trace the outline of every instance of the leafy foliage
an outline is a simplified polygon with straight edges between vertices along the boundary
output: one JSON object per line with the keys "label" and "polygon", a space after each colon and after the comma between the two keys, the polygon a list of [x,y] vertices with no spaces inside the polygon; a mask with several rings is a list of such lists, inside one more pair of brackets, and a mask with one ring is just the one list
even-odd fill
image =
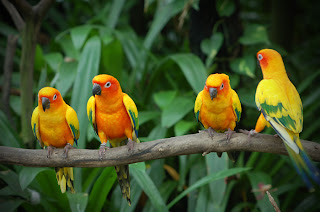
{"label": "leafy foliage", "polygon": [[[283,56],[289,77],[300,93],[304,107],[304,127],[301,138],[320,142],[319,130],[320,122],[313,120],[320,115],[320,88],[316,83],[320,75],[317,45],[320,40],[318,35],[319,27],[312,16],[319,13],[314,10],[320,3],[311,8],[304,2],[295,3],[311,14],[298,14],[292,48],[285,50],[280,43],[274,43],[269,34],[272,17],[263,10],[261,6],[266,1],[212,1],[216,18],[209,35],[198,41],[199,53],[193,49],[192,35],[186,36],[193,23],[195,13],[203,10],[202,6],[203,1],[126,1],[121,0],[105,1],[73,1],[58,1],[51,9],[43,26],[43,33],[51,40],[36,47],[34,97],[43,86],[53,86],[59,89],[66,102],[76,110],[79,119],[81,135],[77,147],[95,149],[99,147],[99,139],[88,122],[86,111],[86,103],[91,93],[93,76],[103,72],[117,77],[123,89],[136,102],[139,112],[140,128],[139,132],[140,140],[144,142],[151,140],[197,132],[200,128],[194,117],[193,108],[196,95],[203,87],[207,76],[212,73],[223,72],[230,76],[231,86],[238,92],[243,109],[243,113],[238,128],[252,129],[259,115],[255,107],[254,98],[255,89],[262,76],[260,69],[255,64],[255,53],[262,48],[276,48]],[[22,210],[73,211],[166,211],[170,210],[207,211],[239,211],[243,210],[268,211],[273,209],[263,189],[268,188],[282,211],[293,210],[318,211],[320,206],[317,201],[320,196],[319,189],[313,193],[308,193],[302,182],[292,167],[288,157],[261,153],[250,153],[240,152],[235,163],[231,163],[224,153],[220,159],[213,153],[206,156],[192,155],[169,158],[130,165],[131,181],[132,207],[128,206],[126,200],[122,198],[113,168],[74,168],[76,194],[61,194],[57,185],[53,169],[10,166],[1,166],[0,178],[1,186],[0,195],[5,201],[1,201],[0,208],[6,211]],[[25,148],[19,136],[20,98],[16,96],[10,96],[10,106],[14,114],[15,126],[11,126],[5,114],[0,110],[0,145]],[[1,23],[0,35],[5,36],[16,32],[7,20]],[[13,72],[12,87],[19,88],[19,73]],[[233,21],[241,21],[243,33],[232,25]],[[20,53],[18,49],[14,66],[18,68]],[[3,51],[6,43],[0,40],[0,46]],[[4,52],[0,56],[0,62],[4,61]],[[274,133],[270,128],[264,133]],[[308,30],[315,32],[306,34]]]}

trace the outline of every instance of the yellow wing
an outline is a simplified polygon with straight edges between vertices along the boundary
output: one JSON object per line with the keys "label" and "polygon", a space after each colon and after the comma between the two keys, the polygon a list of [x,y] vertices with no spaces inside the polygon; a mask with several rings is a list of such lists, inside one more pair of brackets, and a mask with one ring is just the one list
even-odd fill
{"label": "yellow wing", "polygon": [[[265,79],[260,82],[257,88],[255,100],[257,106],[259,110],[261,110],[265,118],[272,126],[283,140],[285,141],[287,145],[291,147],[295,152],[299,153],[298,147],[292,138],[292,133],[297,134],[301,132],[302,130],[303,117],[302,113],[302,104],[298,93],[294,87],[291,83],[292,87],[289,87],[289,92],[286,92],[285,88],[281,87],[277,82],[272,79]],[[294,90],[291,90],[293,86]]]}
{"label": "yellow wing", "polygon": [[94,130],[98,136],[98,131],[96,122],[95,117],[95,97],[93,96],[91,96],[88,101],[87,104],[87,114],[88,118],[94,129]]}
{"label": "yellow wing", "polygon": [[41,139],[39,127],[39,118],[38,107],[36,107],[33,112],[32,114],[31,123],[33,133],[36,139],[39,143],[42,148],[44,148],[44,144]]}
{"label": "yellow wing", "polygon": [[197,121],[201,123],[202,124],[201,122],[200,111],[203,101],[202,99],[203,97],[203,90],[200,92],[199,92],[195,101],[194,111]]}
{"label": "yellow wing", "polygon": [[77,140],[78,140],[80,135],[79,126],[79,122],[77,116],[77,114],[73,108],[68,105],[67,105],[66,118],[68,124],[73,136],[74,140],[76,143],[77,145]]}
{"label": "yellow wing", "polygon": [[124,105],[130,118],[132,127],[133,127],[136,137],[138,137],[139,122],[138,117],[138,111],[136,106],[134,102],[128,95],[124,93],[123,100]]}
{"label": "yellow wing", "polygon": [[237,119],[235,120],[238,122],[240,121],[242,110],[240,101],[238,96],[236,92],[232,89],[231,88],[232,96],[232,106]]}

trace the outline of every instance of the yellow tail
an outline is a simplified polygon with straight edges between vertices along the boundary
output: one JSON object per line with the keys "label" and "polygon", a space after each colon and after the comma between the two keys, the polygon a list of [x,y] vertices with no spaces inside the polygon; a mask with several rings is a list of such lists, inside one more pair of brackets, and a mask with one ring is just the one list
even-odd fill
{"label": "yellow tail", "polygon": [[69,187],[71,191],[71,193],[75,193],[73,183],[74,179],[73,172],[73,168],[71,167],[64,167],[62,168],[55,168],[57,181],[58,181],[58,185],[60,185],[61,192],[64,193],[65,193],[66,190],[68,186]]}
{"label": "yellow tail", "polygon": [[123,198],[126,198],[128,202],[129,206],[131,206],[130,193],[130,189],[129,172],[129,166],[127,165],[123,165],[119,166],[115,166],[115,169],[117,174],[118,180],[122,194]]}

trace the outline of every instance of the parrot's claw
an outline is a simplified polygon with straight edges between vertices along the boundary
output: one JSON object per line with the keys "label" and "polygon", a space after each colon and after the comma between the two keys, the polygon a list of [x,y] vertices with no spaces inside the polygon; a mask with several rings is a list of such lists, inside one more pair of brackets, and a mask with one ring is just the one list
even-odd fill
{"label": "parrot's claw", "polygon": [[52,146],[48,146],[47,151],[47,158],[50,158],[53,152],[54,151],[52,150],[56,148]]}
{"label": "parrot's claw", "polygon": [[68,154],[69,150],[75,148],[69,143],[68,142],[64,148],[63,157],[63,158],[67,158],[68,156]]}
{"label": "parrot's claw", "polygon": [[135,143],[132,139],[128,138],[127,147],[128,145],[128,152],[132,153],[134,146]]}
{"label": "parrot's claw", "polygon": [[279,135],[278,134],[274,134],[274,137],[279,138]]}
{"label": "parrot's claw", "polygon": [[204,131],[208,132],[210,138],[214,138],[213,137],[216,132],[212,127],[210,127]]}
{"label": "parrot's claw", "polygon": [[243,133],[244,134],[248,135],[248,139],[250,142],[251,138],[252,137],[254,136],[259,133],[257,132],[253,129],[249,130],[251,131],[245,130],[240,129],[239,132]]}
{"label": "parrot's claw", "polygon": [[100,160],[102,160],[104,155],[105,155],[106,150],[110,148],[106,146],[106,143],[102,143],[100,146],[99,151],[99,156]]}
{"label": "parrot's claw", "polygon": [[229,128],[228,129],[226,132],[223,133],[227,134],[227,144],[230,140],[232,135],[236,133],[236,132],[232,130]]}

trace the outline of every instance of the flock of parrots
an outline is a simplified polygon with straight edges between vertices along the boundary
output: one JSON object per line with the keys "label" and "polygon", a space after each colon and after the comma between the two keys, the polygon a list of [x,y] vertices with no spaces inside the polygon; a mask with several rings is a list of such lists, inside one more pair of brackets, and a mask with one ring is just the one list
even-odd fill
{"label": "flock of parrots", "polygon": [[[303,124],[303,109],[300,97],[295,87],[288,78],[281,55],[277,51],[270,49],[262,49],[257,54],[257,58],[263,73],[263,78],[258,85],[255,96],[256,106],[261,113],[254,130],[249,131],[249,136],[259,133],[267,126],[273,128],[283,141],[295,168],[308,188],[312,191],[313,185],[310,179],[320,186],[320,171],[313,164],[304,150],[299,138],[299,134],[302,130]],[[127,94],[123,92],[117,79],[109,75],[103,74],[94,77],[92,81],[93,85],[92,94],[87,103],[87,112],[88,118],[101,141],[99,156],[101,161],[107,149],[108,140],[111,148],[126,145],[131,152],[134,147],[134,143],[139,143],[138,134],[139,124],[137,107],[134,102]],[[47,147],[47,157],[50,157],[54,148],[64,148],[64,157],[68,157],[68,152],[79,138],[79,123],[76,112],[69,105],[65,103],[58,89],[46,87],[40,90],[38,94],[38,105],[33,112],[31,122],[33,133],[42,148]],[[197,121],[201,123],[211,137],[217,132],[225,132],[229,141],[236,125],[240,120],[242,110],[238,94],[231,88],[228,75],[215,73],[208,76],[204,88],[198,95],[195,102],[194,111]],[[128,165],[121,165],[115,167],[123,197],[127,199],[130,206],[130,194],[129,170]],[[56,178],[63,194],[68,186],[73,193],[73,169],[69,167],[56,168]],[[229,157],[233,160],[232,155],[228,153]]]}

